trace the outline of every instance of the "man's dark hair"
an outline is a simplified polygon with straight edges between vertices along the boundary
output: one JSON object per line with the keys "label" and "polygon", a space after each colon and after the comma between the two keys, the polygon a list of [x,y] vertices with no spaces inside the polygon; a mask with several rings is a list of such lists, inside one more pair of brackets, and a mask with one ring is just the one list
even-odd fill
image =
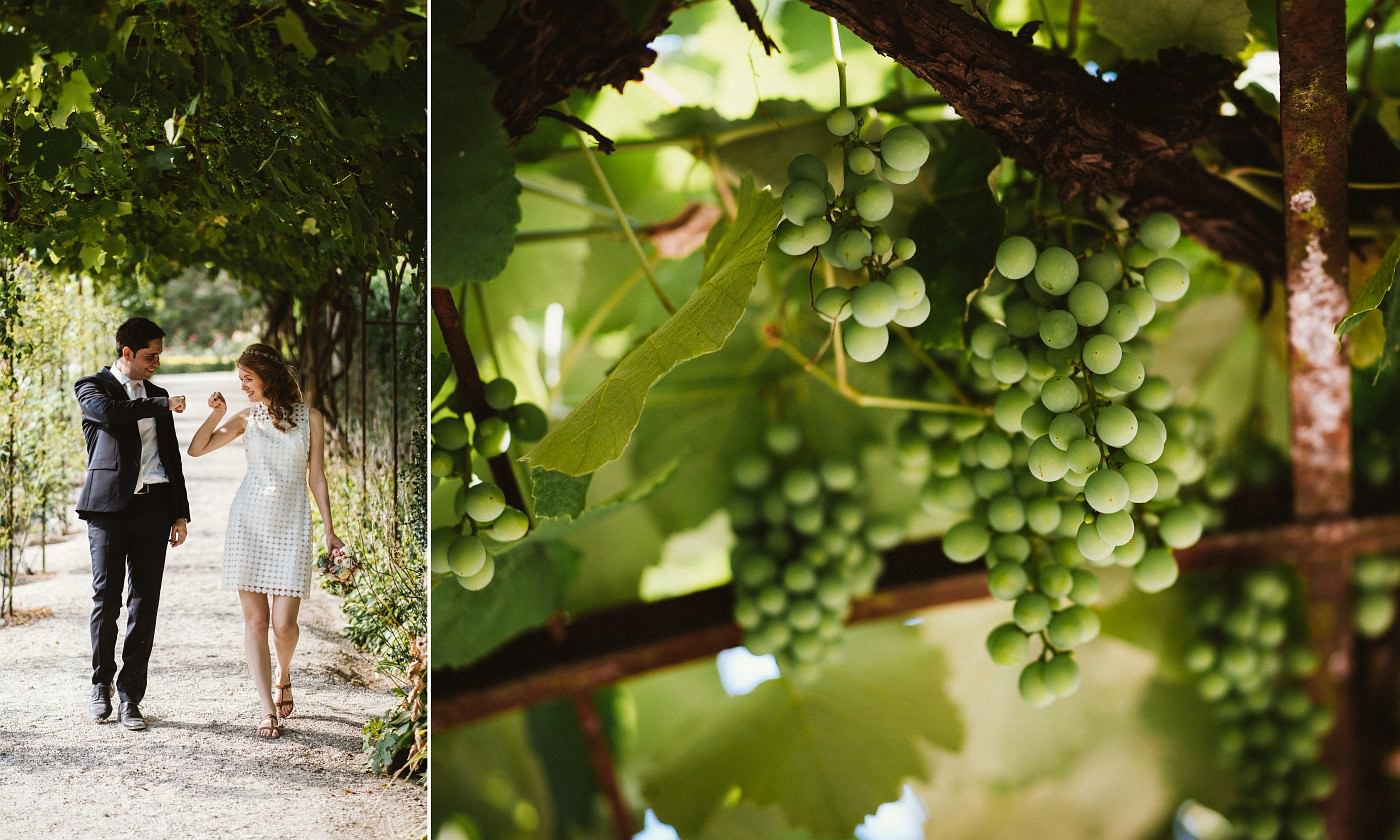
{"label": "man's dark hair", "polygon": [[134,353],[145,348],[154,340],[162,338],[166,335],[161,328],[149,319],[142,317],[132,317],[119,326],[116,332],[116,352],[120,357],[123,347],[130,347]]}

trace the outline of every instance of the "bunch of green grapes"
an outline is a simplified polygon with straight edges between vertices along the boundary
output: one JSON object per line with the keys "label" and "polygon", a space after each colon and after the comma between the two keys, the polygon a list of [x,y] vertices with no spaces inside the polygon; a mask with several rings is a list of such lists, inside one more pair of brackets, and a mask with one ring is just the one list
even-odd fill
{"label": "bunch of green grapes", "polygon": [[1184,664],[1196,677],[1199,694],[1212,705],[1221,730],[1218,741],[1221,757],[1237,774],[1239,800],[1228,815],[1240,836],[1257,840],[1288,837],[1306,840],[1323,837],[1323,822],[1316,804],[1330,793],[1334,783],[1331,773],[1320,763],[1321,740],[1334,721],[1331,712],[1311,698],[1304,684],[1320,663],[1307,642],[1296,589],[1284,568],[1259,567],[1240,574],[1205,577],[1193,588],[1191,613],[1197,625],[1197,636],[1184,651]]}
{"label": "bunch of green grapes", "polygon": [[1396,590],[1400,585],[1400,557],[1380,554],[1357,555],[1353,566],[1354,620],[1357,631],[1367,638],[1379,638],[1389,629],[1395,618],[1395,604]]}
{"label": "bunch of green grapes", "polygon": [[[952,512],[960,518],[943,535],[943,552],[956,563],[986,562],[989,593],[1012,604],[1012,620],[995,628],[986,640],[989,653],[998,664],[1021,667],[1019,690],[1026,702],[1039,707],[1076,691],[1081,677],[1073,651],[1099,634],[1099,618],[1092,608],[1101,591],[1094,567],[1130,567],[1136,587],[1151,593],[1169,588],[1179,576],[1173,551],[1194,545],[1211,515],[1210,507],[1181,493],[1206,477],[1210,424],[1206,414],[1176,406],[1169,382],[1146,372],[1151,349],[1138,332],[1154,316],[1158,303],[1179,300],[1189,282],[1179,261],[1155,257],[1142,273],[1125,269],[1115,250],[1077,256],[1057,246],[1041,249],[1022,236],[1005,239],[997,254],[998,271],[985,294],[996,294],[1005,317],[980,323],[971,332],[968,357],[969,391],[990,405],[988,414],[920,414],[901,430],[900,454],[924,462],[930,475],[921,499],[930,510]],[[1180,233],[1171,217],[1149,216],[1131,247],[1170,248]],[[953,396],[945,385],[933,384],[928,396],[945,401]]]}
{"label": "bunch of green grapes", "polygon": [[755,655],[773,654],[783,670],[804,678],[814,675],[840,639],[852,600],[872,592],[883,565],[878,552],[897,543],[903,536],[898,527],[868,518],[860,500],[861,474],[855,462],[834,458],[815,459],[804,451],[801,432],[794,424],[780,422],[765,429],[763,450],[742,454],[732,465],[734,489],[728,509],[737,540],[730,560],[735,589],[735,621],[745,630],[745,644]]}
{"label": "bunch of green grapes", "polygon": [[827,322],[844,322],[840,332],[846,353],[857,362],[871,362],[883,355],[888,345],[890,323],[912,328],[924,322],[931,311],[923,276],[906,262],[914,256],[916,246],[911,238],[893,238],[880,224],[895,206],[892,186],[912,182],[929,156],[929,139],[914,125],[900,125],[885,131],[877,121],[866,124],[850,110],[842,107],[827,117],[827,129],[841,141],[843,169],[839,193],[830,180],[822,158],[806,153],[797,155],[788,166],[789,182],[781,197],[784,218],[775,232],[776,245],[786,254],[799,257],[815,249],[832,266],[865,275],[864,281],[853,287],[830,286],[815,296],[814,307]]}
{"label": "bunch of green grapes", "polygon": [[453,501],[453,522],[433,524],[431,566],[434,573],[452,573],[460,586],[475,591],[484,588],[494,577],[493,547],[521,539],[528,531],[531,523],[525,512],[509,505],[499,485],[481,479],[473,470],[473,453],[485,460],[505,454],[514,438],[527,441],[539,440],[547,430],[547,418],[539,407],[529,403],[516,403],[516,386],[503,377],[485,384],[485,401],[490,413],[475,423],[471,415],[446,415],[431,425],[432,444],[431,471],[434,482],[460,475],[464,480]]}

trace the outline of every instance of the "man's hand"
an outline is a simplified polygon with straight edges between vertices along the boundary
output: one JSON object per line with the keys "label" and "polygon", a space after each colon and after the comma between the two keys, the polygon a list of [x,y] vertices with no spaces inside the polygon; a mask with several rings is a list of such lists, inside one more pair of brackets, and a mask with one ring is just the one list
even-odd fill
{"label": "man's hand", "polygon": [[187,522],[184,518],[180,518],[175,521],[171,528],[169,539],[169,543],[171,547],[175,547],[185,543],[187,536]]}

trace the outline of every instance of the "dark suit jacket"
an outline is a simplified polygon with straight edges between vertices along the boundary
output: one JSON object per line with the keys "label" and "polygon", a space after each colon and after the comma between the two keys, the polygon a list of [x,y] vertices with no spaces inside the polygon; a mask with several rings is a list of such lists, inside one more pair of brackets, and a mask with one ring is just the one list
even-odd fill
{"label": "dark suit jacket", "polygon": [[158,455],[171,485],[172,523],[179,518],[189,519],[189,503],[172,413],[169,409],[168,392],[148,381],[144,385],[147,397],[133,400],[108,367],[99,372],[78,380],[74,387],[83,415],[82,426],[88,453],[88,466],[76,508],[81,518],[90,513],[113,512],[125,509],[131,502],[140,471],[141,445],[137,421],[146,418],[155,419]]}

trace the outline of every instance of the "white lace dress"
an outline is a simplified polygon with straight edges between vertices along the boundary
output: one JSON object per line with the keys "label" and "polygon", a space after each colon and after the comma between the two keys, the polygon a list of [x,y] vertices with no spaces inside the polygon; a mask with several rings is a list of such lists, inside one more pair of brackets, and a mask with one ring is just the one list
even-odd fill
{"label": "white lace dress", "polygon": [[305,404],[295,404],[291,415],[295,425],[283,432],[275,428],[265,406],[260,403],[252,405],[245,428],[247,471],[230,508],[221,588],[305,598],[311,590],[312,562],[311,523],[307,471],[310,445],[309,412]]}

